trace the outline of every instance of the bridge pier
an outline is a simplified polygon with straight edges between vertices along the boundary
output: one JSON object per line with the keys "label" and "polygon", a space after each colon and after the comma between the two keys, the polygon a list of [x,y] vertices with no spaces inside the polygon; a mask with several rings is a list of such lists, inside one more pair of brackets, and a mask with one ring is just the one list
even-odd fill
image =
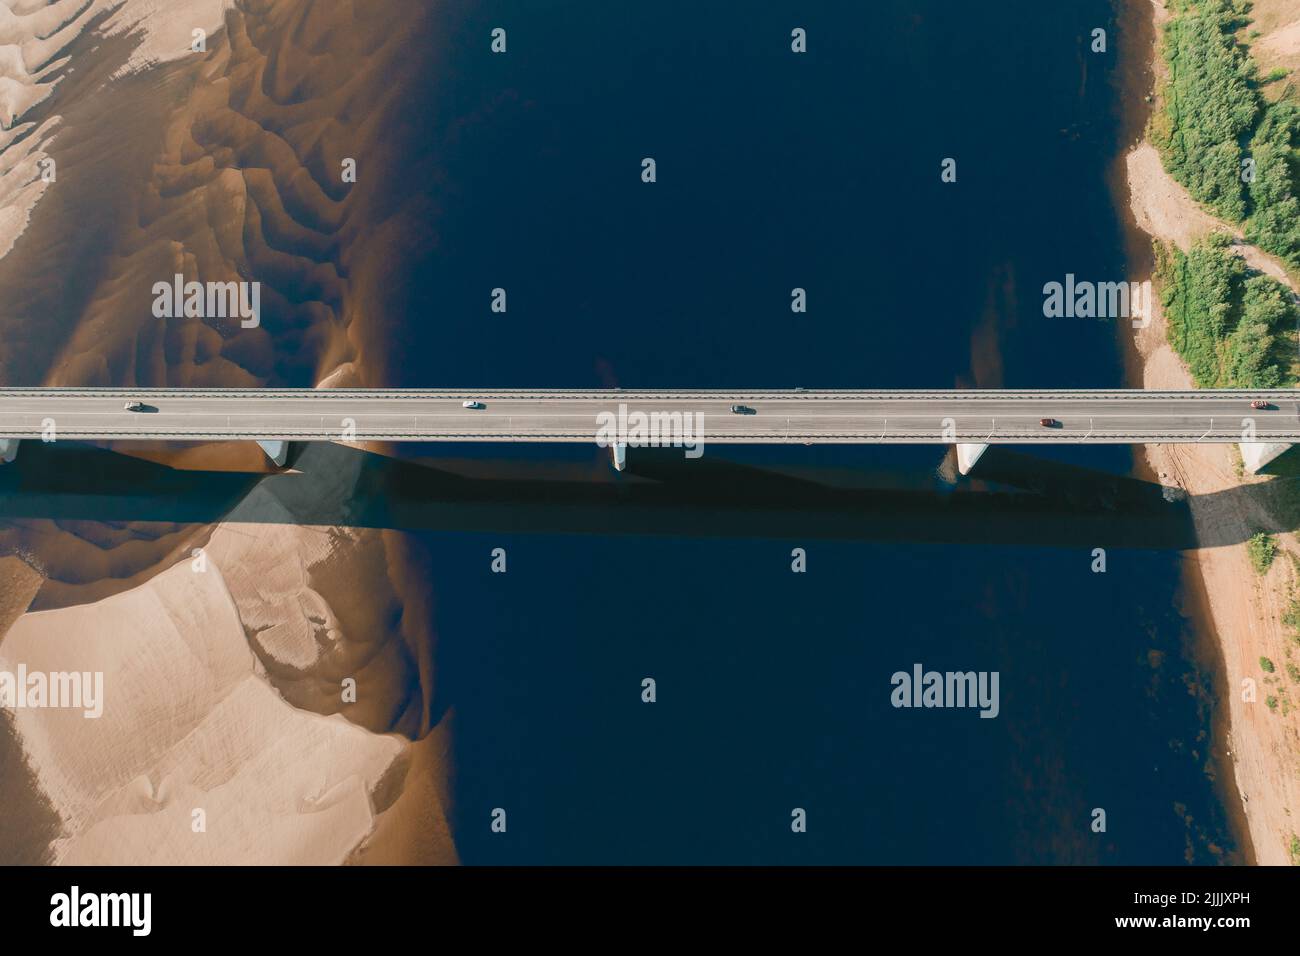
{"label": "bridge pier", "polygon": [[988,448],[989,444],[979,443],[957,443],[956,447],[959,473],[964,476],[969,475],[976,463]]}
{"label": "bridge pier", "polygon": [[1241,442],[1239,446],[1245,470],[1251,474],[1260,474],[1271,463],[1287,452],[1294,445],[1287,443],[1261,442]]}
{"label": "bridge pier", "polygon": [[611,446],[613,465],[616,471],[621,472],[625,469],[627,458],[627,447],[626,443],[615,443]]}
{"label": "bridge pier", "polygon": [[20,442],[20,439],[0,439],[0,463],[10,463],[14,461],[17,455]]}
{"label": "bridge pier", "polygon": [[285,441],[279,441],[259,440],[257,443],[274,464],[281,467],[286,464],[289,450],[289,442]]}

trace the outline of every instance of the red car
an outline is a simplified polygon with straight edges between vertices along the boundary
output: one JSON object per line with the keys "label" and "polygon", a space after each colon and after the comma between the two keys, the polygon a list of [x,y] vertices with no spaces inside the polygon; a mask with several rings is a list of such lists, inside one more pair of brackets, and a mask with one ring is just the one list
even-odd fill
{"label": "red car", "polygon": [[1056,427],[1060,424],[1055,418],[1041,418],[1039,424],[1044,427]]}
{"label": "red car", "polygon": [[1255,400],[1250,403],[1250,408],[1258,410],[1267,410],[1273,408],[1272,404],[1263,400]]}

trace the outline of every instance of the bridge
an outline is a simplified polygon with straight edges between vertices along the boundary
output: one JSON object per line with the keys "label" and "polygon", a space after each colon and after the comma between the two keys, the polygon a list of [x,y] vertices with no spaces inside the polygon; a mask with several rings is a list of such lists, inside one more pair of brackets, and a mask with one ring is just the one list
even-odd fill
{"label": "bridge", "polygon": [[228,389],[18,388],[0,390],[0,456],[11,461],[21,440],[257,441],[281,465],[290,441],[595,442],[604,434],[620,469],[629,445],[736,443],[955,444],[964,473],[990,444],[1213,442],[1240,443],[1249,468],[1257,470],[1300,438],[1300,391],[1276,390],[1247,393],[1239,390],[839,390],[817,389],[651,390],[482,389]]}

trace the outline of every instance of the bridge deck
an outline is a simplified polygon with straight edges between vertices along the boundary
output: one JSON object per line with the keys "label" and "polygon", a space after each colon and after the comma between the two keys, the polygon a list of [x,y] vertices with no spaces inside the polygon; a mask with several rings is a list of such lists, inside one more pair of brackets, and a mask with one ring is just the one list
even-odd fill
{"label": "bridge deck", "polygon": [[[692,413],[695,434],[705,443],[978,443],[1300,442],[1300,391],[1278,390],[1253,393],[1218,390],[1175,391],[935,390],[891,391],[841,390],[402,390],[29,388],[0,390],[0,438],[41,438],[52,420],[57,438],[79,440],[337,440],[595,442],[602,412],[618,416],[622,405],[635,425],[636,415]],[[125,411],[128,400],[146,403],[146,411]],[[1269,401],[1271,409],[1252,410],[1251,400]],[[482,409],[463,409],[463,401],[481,401]],[[733,414],[731,405],[746,405],[750,413]],[[1042,418],[1056,419],[1055,427],[1041,426]]]}

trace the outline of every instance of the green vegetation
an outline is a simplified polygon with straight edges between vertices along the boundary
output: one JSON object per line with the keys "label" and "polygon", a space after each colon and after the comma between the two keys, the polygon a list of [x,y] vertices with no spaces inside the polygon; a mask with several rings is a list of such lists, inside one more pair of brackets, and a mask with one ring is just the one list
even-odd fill
{"label": "green vegetation", "polygon": [[1188,364],[1198,387],[1272,388],[1293,385],[1294,335],[1300,315],[1286,287],[1267,275],[1248,275],[1244,262],[1230,251],[1231,238],[1215,233],[1193,246],[1187,255],[1175,247],[1156,245],[1156,274],[1168,327],[1169,342]]}
{"label": "green vegetation", "polygon": [[1275,672],[1275,666],[1269,658],[1261,656],[1259,659],[1260,666],[1265,672],[1270,674]]}
{"label": "green vegetation", "polygon": [[1300,108],[1289,102],[1279,102],[1268,108],[1251,141],[1250,149],[1256,164],[1254,181],[1249,184],[1250,213],[1245,230],[1246,237],[1257,245],[1282,257],[1293,267],[1300,267],[1300,154],[1294,147],[1300,140]]}
{"label": "green vegetation", "polygon": [[[1267,572],[1277,554],[1278,548],[1277,542],[1275,537],[1265,532],[1258,532],[1249,539],[1248,546],[1248,552],[1250,560],[1257,573],[1262,575]],[[1272,670],[1271,662],[1268,669]]]}
{"label": "green vegetation", "polygon": [[1292,833],[1289,850],[1292,865],[1300,866],[1300,835]]}
{"label": "green vegetation", "polygon": [[[1171,0],[1170,7],[1175,15],[1166,25],[1161,51],[1170,71],[1162,91],[1163,109],[1152,119],[1151,138],[1160,150],[1165,167],[1196,198],[1224,218],[1245,224],[1246,238],[1300,269],[1300,149],[1300,109],[1286,97],[1270,104],[1263,96],[1255,64],[1237,40],[1237,32],[1248,23],[1249,0]],[[1269,82],[1283,79],[1270,73]]]}
{"label": "green vegetation", "polygon": [[[1288,585],[1286,597],[1287,605],[1281,616],[1281,622],[1286,630],[1286,636],[1293,645],[1300,646],[1300,599],[1293,579]],[[1300,576],[1300,559],[1291,552],[1287,552],[1291,560],[1296,573]],[[1300,683],[1300,674],[1293,673],[1292,677]],[[1292,652],[1291,648],[1287,646],[1285,653],[1289,658]],[[1289,674],[1295,665],[1288,665]],[[1293,482],[1286,481],[1282,484],[1293,484]]]}
{"label": "green vegetation", "polygon": [[1276,696],[1270,695],[1266,699],[1266,706],[1272,711],[1276,711],[1278,704],[1278,700]]}
{"label": "green vegetation", "polygon": [[1282,616],[1282,623],[1291,630],[1292,639],[1300,643],[1300,599],[1293,590],[1290,595],[1288,605]]}
{"label": "green vegetation", "polygon": [[1300,683],[1300,666],[1298,666],[1293,662],[1286,662],[1286,670],[1288,675],[1292,682],[1296,683]]}

